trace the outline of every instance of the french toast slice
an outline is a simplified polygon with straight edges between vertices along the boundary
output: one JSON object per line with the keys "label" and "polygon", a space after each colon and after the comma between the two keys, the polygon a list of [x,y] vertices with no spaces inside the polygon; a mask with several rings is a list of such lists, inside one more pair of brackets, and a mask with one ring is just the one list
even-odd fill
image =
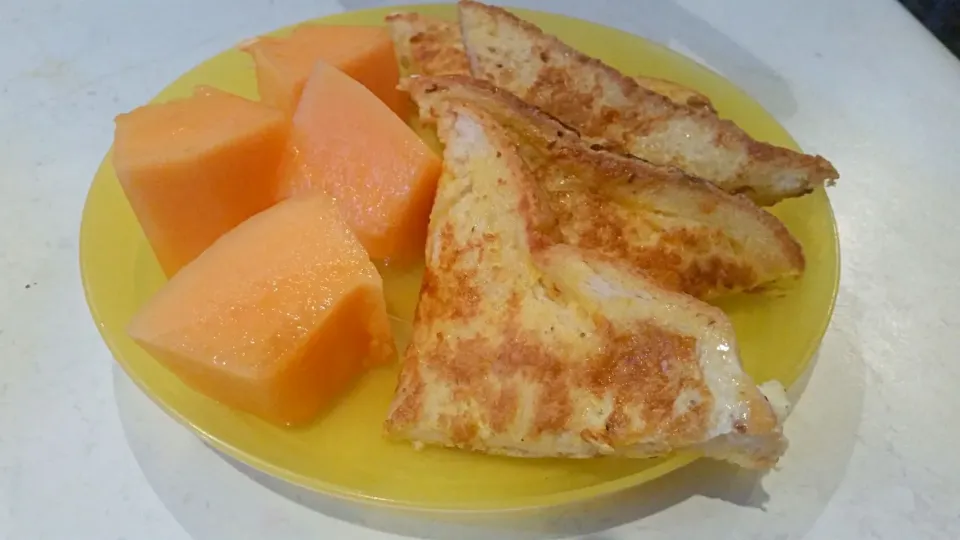
{"label": "french toast slice", "polygon": [[532,175],[525,180],[536,183],[543,200],[557,217],[564,242],[614,258],[645,272],[659,286],[709,300],[727,293],[776,287],[802,274],[805,264],[802,248],[779,220],[747,199],[724,192],[712,184],[689,176],[677,169],[653,165],[642,160],[589,145],[560,122],[503,90],[478,80],[462,76],[410,77],[400,84],[417,103],[424,122],[432,122],[449,107],[464,103],[496,120]]}
{"label": "french toast slice", "polygon": [[[470,66],[463,46],[461,32],[457,22],[427,16],[414,12],[403,12],[387,15],[386,21],[392,37],[399,63],[410,74],[430,76],[459,74],[466,75],[470,73]],[[654,77],[633,76],[638,85],[664,96],[677,103],[712,110],[712,104],[706,96],[694,90],[674,82]]]}
{"label": "french toast slice", "polygon": [[735,124],[701,108],[678,104],[659,95],[597,59],[585,55],[503,9],[470,0],[459,0],[459,13],[463,40],[473,75],[509,91],[578,130],[582,136],[619,147],[636,156],[659,165],[671,165],[716,184],[727,192],[745,194],[760,205],[771,205],[785,198],[801,196],[837,179],[839,174],[825,158],[800,153],[754,140]]}
{"label": "french toast slice", "polygon": [[[444,167],[429,225],[424,282],[399,380],[384,428],[389,438],[509,456],[584,458],[605,455],[648,457],[689,449],[751,468],[772,468],[786,447],[778,412],[740,366],[733,328],[722,311],[684,294],[664,290],[641,275],[592,252],[562,244],[557,221],[535,183],[525,181],[532,173],[498,122],[472,104],[456,103],[439,114],[439,134],[445,140]],[[782,399],[782,386],[772,389]]]}
{"label": "french toast slice", "polygon": [[469,64],[463,47],[460,30],[457,23],[412,12],[400,12],[388,15],[385,19],[394,44],[394,49],[401,67],[410,74],[426,75],[469,74]]}

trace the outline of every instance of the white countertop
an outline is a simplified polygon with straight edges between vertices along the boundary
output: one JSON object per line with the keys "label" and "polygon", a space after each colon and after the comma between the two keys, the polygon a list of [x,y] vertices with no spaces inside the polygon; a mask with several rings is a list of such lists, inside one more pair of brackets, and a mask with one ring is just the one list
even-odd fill
{"label": "white countertop", "polygon": [[84,0],[5,1],[0,9],[0,459],[0,539],[136,539],[387,538],[393,534],[464,539],[544,534],[602,539],[892,539],[960,538],[960,306],[957,279],[960,266],[960,65],[893,0],[592,1],[512,2],[598,21],[660,41],[707,64],[748,91],[773,113],[808,151],[827,155],[841,172],[841,182],[830,192],[841,231],[843,274],[837,309],[808,385],[785,430],[793,443],[780,469],[761,479],[704,461],[640,489],[555,522],[429,523],[407,516],[378,513],[307,494],[221,458],[156,408],[116,367],[91,322],[80,288],[77,259],[78,224],[88,184],[111,140],[113,115],[141,104],[183,71],[243,38],[307,18],[379,4],[372,0]]}

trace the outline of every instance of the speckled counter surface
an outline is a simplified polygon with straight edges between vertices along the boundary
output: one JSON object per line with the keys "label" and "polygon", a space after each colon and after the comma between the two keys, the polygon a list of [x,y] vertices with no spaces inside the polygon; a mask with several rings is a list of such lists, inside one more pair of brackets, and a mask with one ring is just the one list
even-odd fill
{"label": "speckled counter surface", "polygon": [[785,430],[793,443],[779,470],[761,479],[704,461],[635,491],[557,519],[490,523],[432,523],[408,516],[372,512],[305,493],[220,457],[166,416],[116,368],[88,316],[78,276],[77,241],[80,213],[89,181],[111,140],[113,115],[141,104],[187,68],[246,37],[307,18],[379,4],[369,0],[146,0],[6,1],[0,9],[0,470],[0,539],[136,539],[385,538],[394,535],[465,538],[568,536],[602,539],[960,539],[960,330],[960,210],[960,105],[960,64],[893,0],[592,1],[512,2],[609,24],[666,44],[705,63],[751,93],[787,127],[806,150],[827,155],[842,173],[841,183],[830,192],[841,231],[843,276],[836,313],[802,397]]}

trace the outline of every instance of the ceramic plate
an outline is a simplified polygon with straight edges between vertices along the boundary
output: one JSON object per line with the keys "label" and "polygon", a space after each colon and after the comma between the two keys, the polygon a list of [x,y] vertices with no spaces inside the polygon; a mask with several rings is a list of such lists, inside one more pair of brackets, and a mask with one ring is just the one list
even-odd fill
{"label": "ceramic plate", "polygon": [[[396,382],[396,368],[371,372],[329,412],[304,429],[283,429],[230,409],[191,390],[126,337],[124,329],[133,314],[165,281],[119,185],[108,155],[94,178],[84,210],[80,243],[81,270],[88,303],[105,342],[133,381],[167,412],[219,450],[254,467],[298,485],[335,496],[386,506],[440,510],[487,511],[551,506],[585,499],[641,484],[691,462],[696,456],[683,454],[648,460],[604,459],[567,461],[499,458],[443,449],[414,450],[411,446],[381,439],[381,426]],[[773,209],[802,243],[809,264],[804,278],[795,288],[776,294],[740,296],[724,304],[736,327],[745,368],[758,382],[774,378],[788,385],[797,380],[817,348],[830,318],[838,283],[838,246],[835,224],[827,196],[822,190],[781,204]],[[627,73],[667,78],[692,87],[710,96],[721,115],[733,119],[755,138],[795,149],[797,145],[767,112],[731,83],[689,59],[644,39],[591,23],[541,12],[517,11],[521,15],[588,54],[596,56]],[[207,84],[251,98],[257,98],[253,64],[247,55],[232,49],[206,61],[160,92],[155,102],[188,95],[196,84]],[[416,270],[400,272],[388,268],[383,270],[390,311],[398,320],[396,327],[400,347],[405,343],[419,285],[419,274]],[[408,9],[453,18],[454,6],[432,5],[345,13],[315,21],[324,24],[379,25],[389,10]]]}

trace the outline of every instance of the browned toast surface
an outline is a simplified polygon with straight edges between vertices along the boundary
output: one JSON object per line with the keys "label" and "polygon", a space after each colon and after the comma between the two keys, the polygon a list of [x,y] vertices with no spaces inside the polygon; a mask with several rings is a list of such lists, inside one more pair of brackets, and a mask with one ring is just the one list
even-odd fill
{"label": "browned toast surface", "polygon": [[[411,74],[425,75],[470,74],[470,69],[468,59],[463,47],[461,32],[458,22],[435,18],[412,12],[390,14],[386,19],[400,64]],[[640,86],[664,96],[677,103],[712,110],[710,100],[704,95],[688,87],[660,78],[637,76],[634,78]]]}
{"label": "browned toast surface", "polygon": [[528,181],[535,183],[544,203],[549,206],[566,243],[595,252],[642,270],[659,285],[706,299],[734,291],[750,290],[801,275],[805,264],[801,247],[779,220],[743,197],[728,194],[709,183],[689,176],[677,169],[653,165],[638,159],[588,145],[564,125],[505,91],[465,76],[414,77],[403,82],[427,121],[434,120],[453,105],[466,104],[495,120],[530,172]]}
{"label": "browned toast surface", "polygon": [[386,20],[400,65],[409,73],[425,75],[469,74],[469,65],[462,43],[459,27],[457,23],[426,16],[413,12],[389,14]]}
{"label": "browned toast surface", "polygon": [[727,192],[745,194],[760,205],[773,204],[785,198],[803,195],[838,178],[837,170],[823,157],[803,154],[754,140],[732,122],[720,118],[711,111],[676,103],[640,85],[637,81],[596,59],[586,56],[504,9],[468,0],[461,0],[459,4],[462,37],[473,75],[511,92],[575,128],[585,137],[615,145],[638,157],[657,164],[674,166],[714,183]]}
{"label": "browned toast surface", "polygon": [[426,272],[409,345],[385,428],[390,437],[495,454],[530,457],[655,456],[679,449],[692,449],[751,468],[773,467],[786,446],[779,421],[769,402],[740,368],[732,326],[721,311],[684,294],[667,291],[646,278],[581,248],[563,244],[558,221],[536,182],[526,181],[533,174],[514,142],[514,136],[500,121],[473,104],[458,101],[438,112],[439,135],[445,141],[444,168],[430,222],[426,253]]}

